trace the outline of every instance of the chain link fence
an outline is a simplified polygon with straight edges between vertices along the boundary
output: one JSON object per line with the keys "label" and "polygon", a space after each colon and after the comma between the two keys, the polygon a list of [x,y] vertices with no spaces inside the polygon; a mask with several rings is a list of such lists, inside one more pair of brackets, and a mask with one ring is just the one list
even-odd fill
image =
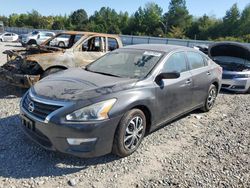
{"label": "chain link fence", "polygon": [[[199,45],[209,45],[213,43],[213,41],[192,40],[184,39],[183,39],[163,38],[159,37],[139,36],[127,35],[120,35],[122,41],[124,45],[144,44],[165,44],[178,45],[182,46],[193,47]],[[5,31],[10,32],[12,32],[20,35],[22,34],[26,34],[33,31],[38,30],[38,29],[25,28],[11,27],[5,27]],[[54,30],[52,31],[56,33],[61,32],[61,30]],[[245,43],[243,44],[249,47],[250,47],[250,45],[249,43]],[[39,29],[39,31],[50,31],[52,30],[47,30]]]}

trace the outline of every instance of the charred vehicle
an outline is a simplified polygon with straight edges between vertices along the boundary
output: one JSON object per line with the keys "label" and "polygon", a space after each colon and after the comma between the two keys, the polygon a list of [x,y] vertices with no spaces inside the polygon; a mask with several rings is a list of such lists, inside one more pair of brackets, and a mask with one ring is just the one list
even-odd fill
{"label": "charred vehicle", "polygon": [[227,90],[244,93],[249,92],[250,92],[250,48],[239,43],[229,42],[221,42],[213,44],[209,47],[209,51],[208,52],[210,57],[218,64],[223,67],[223,75],[222,88]]}
{"label": "charred vehicle", "polygon": [[99,58],[108,52],[116,49],[122,47],[122,43],[119,37],[115,35],[104,34],[85,32],[63,32],[50,39],[46,41],[40,45],[33,46],[29,46],[23,50],[9,50],[2,52],[7,54],[7,63],[0,67],[0,79],[8,82],[14,85],[21,87],[27,88],[33,85],[42,78],[59,71],[64,70],[70,67],[84,67],[95,60]]}

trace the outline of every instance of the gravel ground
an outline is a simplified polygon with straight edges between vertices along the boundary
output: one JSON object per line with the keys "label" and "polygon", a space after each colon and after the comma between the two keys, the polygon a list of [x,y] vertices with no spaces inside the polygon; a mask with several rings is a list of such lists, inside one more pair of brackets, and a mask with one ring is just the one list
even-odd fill
{"label": "gravel ground", "polygon": [[[189,114],[151,134],[146,137],[138,151],[132,155],[126,158],[120,159],[112,155],[91,159],[81,159],[44,150],[29,140],[19,128],[20,122],[18,115],[20,98],[25,91],[8,85],[7,83],[0,82],[0,188],[5,187],[68,187],[72,186],[77,187],[173,187],[250,187],[250,95],[244,95],[228,93],[221,93],[218,98],[216,105],[212,111],[208,113],[202,113],[198,111]],[[0,43],[0,53],[5,49],[16,47],[13,43]],[[0,54],[0,64],[5,62],[6,57]]]}

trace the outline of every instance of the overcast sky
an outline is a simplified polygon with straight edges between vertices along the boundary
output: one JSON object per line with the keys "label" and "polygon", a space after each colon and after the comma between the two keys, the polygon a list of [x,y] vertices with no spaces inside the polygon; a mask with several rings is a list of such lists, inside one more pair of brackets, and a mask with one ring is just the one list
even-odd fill
{"label": "overcast sky", "polygon": [[[73,11],[82,8],[86,10],[89,15],[93,14],[94,10],[99,10],[101,7],[106,6],[113,8],[117,11],[127,11],[131,14],[137,10],[139,6],[143,6],[148,2],[154,2],[158,4],[163,8],[164,12],[168,11],[169,0],[155,0],[151,1],[147,0],[101,0],[0,0],[0,15],[8,15],[14,13],[25,13],[30,11],[33,9],[39,11],[41,14],[46,15],[70,14]],[[186,0],[189,11],[192,15],[196,16],[200,16],[204,14],[213,15],[219,18],[224,17],[225,13],[234,3],[238,3],[239,8],[242,10],[250,1],[248,0]]]}

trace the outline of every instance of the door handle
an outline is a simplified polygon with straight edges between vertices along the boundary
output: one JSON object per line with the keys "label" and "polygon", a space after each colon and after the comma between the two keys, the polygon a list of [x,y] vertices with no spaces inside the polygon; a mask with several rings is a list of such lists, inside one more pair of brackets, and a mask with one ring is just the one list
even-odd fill
{"label": "door handle", "polygon": [[188,79],[185,83],[186,85],[190,85],[192,83],[191,79]]}
{"label": "door handle", "polygon": [[207,75],[210,76],[211,74],[210,70],[209,72],[208,70]]}

